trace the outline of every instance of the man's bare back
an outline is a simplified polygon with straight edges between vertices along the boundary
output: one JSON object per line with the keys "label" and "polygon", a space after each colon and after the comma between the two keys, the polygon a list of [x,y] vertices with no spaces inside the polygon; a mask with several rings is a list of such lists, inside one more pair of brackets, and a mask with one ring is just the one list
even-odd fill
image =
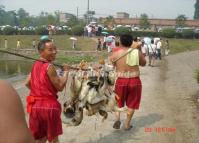
{"label": "man's bare back", "polygon": [[[137,74],[138,77],[139,75],[139,66],[140,65],[143,66],[146,64],[146,61],[144,57],[140,51],[138,51],[139,55],[138,53],[139,58],[139,65],[138,65],[132,66],[130,66],[126,64],[127,54],[123,57],[121,58],[120,57],[126,53],[127,53],[129,48],[125,47],[121,47],[121,49],[119,51],[112,53],[111,57],[110,55],[110,59],[113,63],[116,59],[120,58],[117,62],[114,63],[116,68],[116,72],[118,73],[120,77],[123,77],[123,73],[122,75],[123,72],[126,77],[126,74],[131,74],[128,76],[133,76]],[[137,50],[136,48],[135,50]]]}

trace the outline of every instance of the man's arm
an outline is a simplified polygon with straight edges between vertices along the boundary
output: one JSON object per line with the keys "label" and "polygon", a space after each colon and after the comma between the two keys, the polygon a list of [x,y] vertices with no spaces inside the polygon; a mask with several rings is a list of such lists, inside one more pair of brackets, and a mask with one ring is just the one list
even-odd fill
{"label": "man's arm", "polygon": [[146,65],[146,61],[145,56],[142,52],[143,51],[139,50],[139,65],[141,66],[145,66]]}
{"label": "man's arm", "polygon": [[30,73],[25,81],[25,85],[29,90],[30,88],[30,83],[31,75]]}
{"label": "man's arm", "polygon": [[0,105],[0,142],[3,143],[34,143],[34,140],[27,126],[24,113],[22,104],[20,99],[17,93],[12,86],[4,81],[0,81],[0,98],[1,96]]}
{"label": "man's arm", "polygon": [[49,66],[47,73],[50,79],[50,80],[54,86],[58,91],[62,91],[64,88],[66,84],[68,76],[68,71],[65,71],[64,76],[60,77],[58,76],[54,66]]}

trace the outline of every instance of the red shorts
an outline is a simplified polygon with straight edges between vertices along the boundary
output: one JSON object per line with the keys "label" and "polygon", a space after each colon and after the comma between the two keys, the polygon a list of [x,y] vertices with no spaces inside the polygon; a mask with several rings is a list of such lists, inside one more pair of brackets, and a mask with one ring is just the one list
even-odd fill
{"label": "red shorts", "polygon": [[51,142],[54,138],[63,133],[62,129],[61,114],[61,106],[59,102],[58,101],[48,100],[44,100],[40,101],[36,101],[32,108],[32,110],[29,117],[29,127],[31,131],[32,134],[36,140],[41,139],[45,137],[47,137],[49,142]]}
{"label": "red shorts", "polygon": [[116,80],[115,89],[115,93],[117,94],[115,99],[116,99],[119,108],[125,107],[124,106],[125,102],[128,108],[135,109],[139,109],[139,107],[141,99],[142,84],[140,78],[138,77],[134,77],[136,78],[119,78]]}

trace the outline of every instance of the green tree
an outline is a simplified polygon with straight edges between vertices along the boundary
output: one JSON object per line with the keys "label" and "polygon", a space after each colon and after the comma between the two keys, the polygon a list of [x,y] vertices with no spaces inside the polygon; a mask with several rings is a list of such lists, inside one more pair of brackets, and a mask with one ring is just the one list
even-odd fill
{"label": "green tree", "polygon": [[67,24],[69,27],[73,27],[79,24],[77,17],[73,15],[72,14],[70,18],[67,22]]}
{"label": "green tree", "polygon": [[182,27],[186,26],[185,21],[186,23],[187,17],[186,16],[182,14],[183,15],[179,15],[176,19],[176,27]]}
{"label": "green tree", "polygon": [[6,13],[5,8],[3,5],[0,5],[0,17],[1,21],[0,19],[0,25],[4,25],[4,18]]}
{"label": "green tree", "polygon": [[115,22],[114,17],[113,16],[110,16],[106,17],[106,18],[104,22],[104,25],[109,28],[112,28],[114,26]]}
{"label": "green tree", "polygon": [[150,22],[148,20],[148,15],[144,13],[145,14],[141,14],[139,23],[140,27],[141,28],[145,29],[150,28]]}
{"label": "green tree", "polygon": [[119,27],[114,30],[115,35],[120,36],[124,34],[132,34],[132,32],[130,28],[126,27]]}
{"label": "green tree", "polygon": [[196,2],[194,6],[195,7],[194,18],[195,19],[199,19],[199,0],[196,0]]}
{"label": "green tree", "polygon": [[50,14],[47,16],[48,22],[48,24],[54,24],[52,25],[56,24],[56,20],[55,16],[54,16]]}
{"label": "green tree", "polygon": [[28,26],[30,21],[29,20],[29,13],[28,13],[22,8],[21,8],[17,11],[18,21],[19,21],[19,25],[23,27],[24,26]]}

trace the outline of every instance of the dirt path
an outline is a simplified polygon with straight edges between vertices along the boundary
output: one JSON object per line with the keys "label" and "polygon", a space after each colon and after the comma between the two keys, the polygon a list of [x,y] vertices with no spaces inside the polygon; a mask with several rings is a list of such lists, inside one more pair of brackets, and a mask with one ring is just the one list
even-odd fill
{"label": "dirt path", "polygon": [[[141,77],[143,84],[143,93],[140,110],[135,113],[132,123],[135,127],[128,132],[123,130],[115,130],[111,127],[114,121],[114,115],[110,112],[108,119],[102,123],[100,115],[89,117],[85,116],[81,125],[77,127],[67,127],[63,124],[64,130],[64,134],[60,138],[61,143],[135,143],[175,143],[198,143],[199,141],[198,135],[199,131],[199,111],[197,107],[199,103],[194,101],[199,95],[199,86],[194,78],[194,71],[196,67],[199,67],[199,51],[195,51],[193,52],[183,53],[166,57],[163,61],[158,61],[156,67],[147,67],[141,68]],[[23,88],[18,90],[21,96],[27,95],[27,90]],[[122,116],[122,121],[124,121],[125,115]],[[23,102],[24,98],[22,98]]]}

